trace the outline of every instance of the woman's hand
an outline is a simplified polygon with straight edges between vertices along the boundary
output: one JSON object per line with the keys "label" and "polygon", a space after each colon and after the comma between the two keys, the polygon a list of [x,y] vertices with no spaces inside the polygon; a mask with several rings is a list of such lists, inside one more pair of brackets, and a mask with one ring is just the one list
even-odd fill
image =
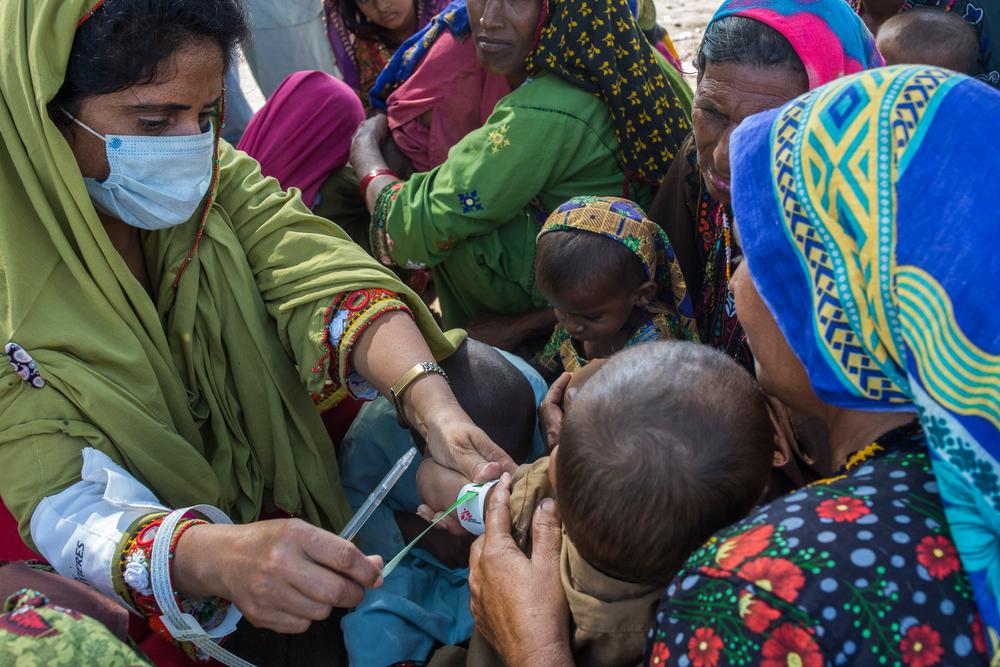
{"label": "woman's hand", "polygon": [[523,554],[512,538],[509,504],[510,477],[505,475],[490,498],[486,518],[486,533],[473,544],[470,556],[471,609],[477,628],[502,656],[506,664],[516,667],[531,665],[572,665],[569,643],[569,610],[560,575],[561,527],[555,502],[551,499],[543,500],[534,513],[532,527],[532,553],[530,559]]}
{"label": "woman's hand", "polygon": [[539,425],[549,451],[559,444],[559,440],[564,414],[562,405],[565,393],[573,375],[567,372],[561,375],[551,386],[539,406],[538,411]]}
{"label": "woman's hand", "polygon": [[359,124],[352,138],[352,156],[355,145],[362,146],[373,146],[380,149],[388,138],[390,134],[387,117],[384,113],[378,113]]}
{"label": "woman's hand", "polygon": [[171,570],[174,585],[181,594],[190,597],[218,596],[233,602],[254,626],[288,634],[305,632],[312,622],[326,619],[334,608],[352,608],[360,602],[366,588],[381,586],[382,559],[378,556],[365,556],[357,547],[334,534],[297,519],[280,519],[241,525],[197,525],[184,532],[178,542]]}
{"label": "woman's hand", "polygon": [[490,439],[480,428],[476,426],[453,398],[453,403],[433,409],[419,410],[420,420],[424,428],[420,428],[427,443],[427,454],[437,463],[459,473],[473,482],[482,483],[497,479],[504,471],[513,473],[517,466],[507,453]]}
{"label": "woman's hand", "polygon": [[471,320],[466,327],[469,337],[475,340],[512,353],[526,338],[526,332],[518,326],[519,318],[494,315],[484,315]]}
{"label": "woman's hand", "polygon": [[550,307],[526,312],[515,316],[483,315],[469,322],[466,327],[470,337],[476,340],[513,353],[525,341],[533,336],[545,333],[550,333],[556,321],[553,311]]}
{"label": "woman's hand", "polygon": [[[406,390],[401,400],[406,421],[427,441],[427,452],[436,462],[461,474],[472,481],[482,482],[498,478],[503,470],[513,471],[516,467],[509,456],[475,425],[459,404],[447,380],[434,372],[418,377]],[[351,357],[354,369],[374,385],[384,395],[388,395],[393,384],[416,364],[434,359],[419,330],[409,315],[399,310],[377,318],[365,331],[356,343]]]}

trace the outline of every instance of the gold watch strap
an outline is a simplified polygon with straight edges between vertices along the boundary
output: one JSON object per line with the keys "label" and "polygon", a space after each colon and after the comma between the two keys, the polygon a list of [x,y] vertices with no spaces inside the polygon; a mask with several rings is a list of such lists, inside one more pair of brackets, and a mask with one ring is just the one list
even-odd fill
{"label": "gold watch strap", "polygon": [[448,380],[448,376],[441,366],[434,362],[420,362],[404,373],[392,386],[389,391],[390,396],[397,414],[397,418],[401,426],[407,428],[411,427],[405,418],[402,406],[402,395],[414,382],[425,375],[438,374]]}

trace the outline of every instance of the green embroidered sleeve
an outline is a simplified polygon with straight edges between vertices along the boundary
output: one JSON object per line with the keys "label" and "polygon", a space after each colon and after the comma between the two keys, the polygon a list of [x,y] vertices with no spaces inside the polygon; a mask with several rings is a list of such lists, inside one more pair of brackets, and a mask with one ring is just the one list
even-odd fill
{"label": "green embroidered sleeve", "polygon": [[[386,205],[379,208],[373,222],[373,247],[386,247],[393,263],[402,266],[434,266],[446,260],[456,244],[469,239],[491,233],[517,217],[535,201],[542,215],[573,195],[598,190],[621,194],[624,180],[615,160],[617,146],[606,122],[606,111],[585,99],[583,113],[559,111],[553,102],[531,106],[532,96],[519,90],[502,100],[484,126],[471,133],[451,149],[447,162],[429,172],[414,175],[409,181],[396,188]],[[550,87],[549,82],[538,80],[524,85]]]}

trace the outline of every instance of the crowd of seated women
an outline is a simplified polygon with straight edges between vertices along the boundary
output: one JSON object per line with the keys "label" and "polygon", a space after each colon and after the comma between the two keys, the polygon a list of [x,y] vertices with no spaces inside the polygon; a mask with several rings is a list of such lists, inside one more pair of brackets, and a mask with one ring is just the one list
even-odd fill
{"label": "crowd of seated women", "polygon": [[[681,60],[666,30],[671,5],[650,0],[6,0],[0,4],[0,346],[0,601],[0,657],[18,664],[178,665],[194,662],[382,665],[800,665],[990,665],[1000,660],[1000,322],[995,306],[1000,110],[992,1],[724,0],[706,26],[692,63]],[[232,76],[241,46],[268,98],[247,124],[226,122],[241,101]]]}

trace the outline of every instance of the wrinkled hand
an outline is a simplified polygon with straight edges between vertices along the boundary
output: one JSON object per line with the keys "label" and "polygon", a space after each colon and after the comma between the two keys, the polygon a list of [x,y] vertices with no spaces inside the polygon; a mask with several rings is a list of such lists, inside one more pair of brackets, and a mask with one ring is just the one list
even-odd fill
{"label": "wrinkled hand", "polygon": [[539,425],[547,446],[550,451],[558,445],[564,414],[562,405],[566,390],[572,378],[572,374],[567,372],[562,374],[552,385],[539,405],[538,412]]}
{"label": "wrinkled hand", "polygon": [[427,452],[436,463],[460,473],[472,482],[482,483],[496,479],[505,471],[512,473],[517,467],[508,454],[491,440],[455,403],[457,409],[436,411],[430,421],[425,422],[427,427],[425,438],[427,445]]}
{"label": "wrinkled hand", "polygon": [[469,322],[466,328],[470,338],[512,353],[526,339],[529,334],[522,325],[521,320],[518,316],[483,315]]}
{"label": "wrinkled hand", "polygon": [[353,168],[360,178],[376,169],[387,167],[381,148],[386,142],[389,136],[388,120],[384,114],[378,114],[360,123],[352,138],[350,153],[350,163]]}
{"label": "wrinkled hand", "polygon": [[384,113],[378,113],[359,124],[352,138],[352,142],[363,140],[367,143],[373,143],[380,148],[387,140],[390,133],[387,117]]}
{"label": "wrinkled hand", "polygon": [[569,654],[569,611],[560,574],[561,529],[555,501],[545,499],[534,512],[532,528],[532,553],[530,559],[523,554],[512,538],[509,499],[510,475],[505,475],[493,494],[487,510],[485,534],[474,543],[470,555],[471,610],[478,629],[511,666],[554,664],[571,665]]}
{"label": "wrinkled hand", "polygon": [[366,556],[354,545],[329,532],[297,519],[280,519],[241,525],[198,525],[187,530],[179,541],[172,566],[173,581],[182,594],[193,596],[215,595],[232,601],[254,626],[282,633],[303,633],[313,622],[328,618],[333,608],[351,608],[359,603],[366,588],[381,586],[382,559],[378,556]]}

